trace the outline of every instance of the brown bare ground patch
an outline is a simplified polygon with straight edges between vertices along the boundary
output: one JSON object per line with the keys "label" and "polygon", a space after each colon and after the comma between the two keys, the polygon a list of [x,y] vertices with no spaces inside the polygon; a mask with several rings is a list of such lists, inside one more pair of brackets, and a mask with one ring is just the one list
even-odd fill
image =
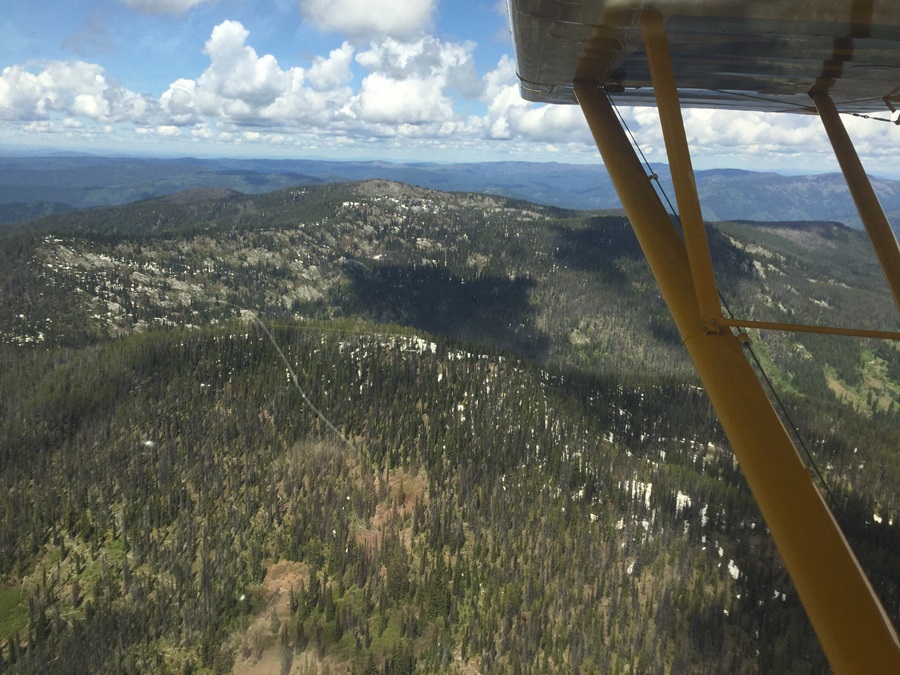
{"label": "brown bare ground patch", "polygon": [[758,229],[777,235],[794,243],[805,249],[810,251],[825,247],[834,248],[835,244],[829,241],[822,236],[823,227],[811,226],[807,228],[773,227],[767,227],[763,226]]}
{"label": "brown bare ground patch", "polygon": [[402,517],[411,512],[417,498],[424,501],[427,489],[427,482],[425,476],[420,473],[413,474],[403,471],[395,471],[388,476],[388,500],[380,503],[376,506],[376,510],[372,525],[376,530],[384,525],[392,516],[394,504],[397,504],[397,515]]}
{"label": "brown bare ground patch", "polygon": [[[826,375],[826,383],[828,387],[835,395],[838,400],[845,400],[853,407],[865,401],[856,393],[849,389],[832,375]],[[862,411],[865,412],[865,406]]]}
{"label": "brown bare ground patch", "polygon": [[[380,548],[382,536],[381,531],[385,524],[396,516],[401,518],[411,513],[417,499],[425,501],[427,494],[427,481],[425,475],[421,473],[413,474],[400,470],[389,473],[388,480],[388,497],[376,505],[376,510],[369,528],[359,528],[356,533],[356,539],[360,546],[376,550]],[[378,488],[378,477],[374,480],[376,491]]]}
{"label": "brown bare ground patch", "polygon": [[380,531],[373,528],[359,528],[356,533],[356,542],[365,550],[376,550],[380,549],[382,536]]}
{"label": "brown bare ground patch", "polygon": [[286,614],[289,610],[288,594],[291,588],[299,589],[304,585],[309,573],[308,564],[285,560],[281,560],[268,568],[263,585],[270,597],[279,591],[281,593],[275,604],[279,611],[283,609]]}
{"label": "brown bare ground patch", "polygon": [[262,585],[263,596],[268,600],[267,604],[251,622],[242,639],[232,672],[236,675],[260,675],[277,674],[281,672],[280,640],[277,631],[273,633],[273,613],[280,625],[287,622],[290,616],[289,600],[291,588],[298,590],[303,588],[309,573],[308,564],[284,560],[280,560],[269,567]]}

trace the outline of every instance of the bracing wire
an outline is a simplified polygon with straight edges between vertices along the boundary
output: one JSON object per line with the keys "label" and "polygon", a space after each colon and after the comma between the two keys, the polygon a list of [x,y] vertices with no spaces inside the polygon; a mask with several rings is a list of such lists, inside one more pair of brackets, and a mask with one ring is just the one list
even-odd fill
{"label": "bracing wire", "polygon": [[[800,111],[815,113],[815,107],[792,101],[780,100],[756,94],[751,94],[744,92],[723,90],[719,89],[709,88],[707,91],[738,97],[768,102],[783,106],[795,108]],[[856,117],[869,120],[885,122],[893,124],[898,124],[893,119],[860,113],[851,112],[846,114]]]}
{"label": "bracing wire", "polygon": [[314,404],[300,385],[298,376],[280,346],[259,316],[253,311],[223,300],[215,300],[214,302],[226,305],[247,313],[253,321],[269,340],[274,347],[289,373],[293,386],[309,409],[313,411],[322,422],[332,431],[336,434],[345,445],[358,454],[359,450],[354,443],[337,428]]}
{"label": "bracing wire", "polygon": [[[782,415],[797,442],[802,449],[814,474],[820,483],[832,507],[837,507],[837,502],[831,490],[798,428],[789,414],[785,405],[767,374],[749,342],[744,345],[751,356],[764,380]],[[674,207],[656,173],[653,172],[650,164],[620,111],[611,97],[607,94],[611,104],[623,127],[626,131],[633,145],[642,159],[648,173],[648,178],[657,183],[657,188],[668,206],[670,214],[680,228],[682,227],[678,212]],[[717,289],[718,296],[730,318],[735,319],[727,302],[721,292]]]}
{"label": "bracing wire", "polygon": [[609,94],[607,92],[607,97],[622,125],[629,137],[633,146],[637,151],[641,158],[648,174],[648,178],[656,184],[659,192],[667,204],[670,212],[677,222],[679,228],[682,228],[681,223],[676,210],[669,198],[659,179],[658,175],[654,172],[648,160],[642,150],[635,137],[628,126],[624,117]]}
{"label": "bracing wire", "polygon": [[746,92],[726,90],[714,88],[706,88],[705,91],[709,91],[725,95],[773,103],[779,106],[787,106],[810,112],[814,112],[816,107],[809,105],[805,105],[796,101],[782,100],[764,96],[759,94],[751,94]]}
{"label": "bracing wire", "polygon": [[850,113],[852,116],[857,117],[864,119],[878,121],[887,122],[893,124],[898,124],[898,122],[892,119],[880,117],[859,113]]}
{"label": "bracing wire", "polygon": [[[745,350],[749,353],[777,404],[782,416],[795,439],[802,449],[810,467],[821,485],[831,506],[837,507],[837,502],[825,478],[799,430],[789,413],[785,405],[763,367],[761,362],[749,342],[744,343]],[[717,293],[730,318],[734,320],[734,315],[721,292]]]}

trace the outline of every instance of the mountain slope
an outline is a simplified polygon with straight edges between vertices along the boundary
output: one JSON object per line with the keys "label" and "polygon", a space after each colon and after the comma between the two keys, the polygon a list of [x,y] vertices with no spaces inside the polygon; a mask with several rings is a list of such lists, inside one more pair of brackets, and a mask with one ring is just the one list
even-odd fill
{"label": "mountain slope", "polygon": [[[615,209],[621,206],[604,168],[599,163],[582,165],[557,163],[507,162],[446,164],[299,160],[170,159],[86,157],[0,157],[0,223],[23,219],[19,209],[8,214],[2,207],[4,203],[39,202],[61,202],[80,208],[118,205],[196,188],[226,188],[253,195],[295,185],[379,179],[397,181],[443,191],[468,191],[486,193],[572,209]],[[840,173],[794,176],[729,169],[697,171],[695,177],[705,216],[708,220],[831,220],[859,228],[859,217]],[[873,185],[887,213],[900,209],[900,181],[873,176]],[[667,165],[659,164],[651,168],[670,195],[674,195]]]}
{"label": "mountain slope", "polygon": [[[523,353],[541,361],[594,370],[628,372],[644,368],[690,376],[691,370],[626,219],[619,215],[565,211],[492,196],[439,193],[383,180],[306,187],[253,196],[227,191],[194,191],[111,209],[81,211],[46,218],[7,238],[1,270],[6,291],[0,301],[0,327],[7,342],[49,341],[54,344],[71,344],[165,324],[201,324],[235,315],[233,304],[284,319],[358,316],[402,324]],[[739,316],[764,320],[890,329],[896,324],[882,311],[891,301],[865,237],[838,224],[732,224],[708,229],[720,290]],[[874,353],[890,374],[896,370],[896,352],[876,343],[828,341],[841,347],[824,355],[816,337],[769,334],[759,338],[772,349],[780,381],[806,393],[825,386],[820,362],[817,374],[805,355],[812,352],[828,363],[856,403],[875,397],[887,408],[897,377],[874,377],[866,353]]]}
{"label": "mountain slope", "polygon": [[[526,362],[472,354],[439,340],[386,334],[383,327],[357,325],[352,333],[305,324],[273,331],[309,397],[354,442],[351,448],[326,429],[289,383],[272,343],[250,324],[208,330],[156,332],[78,350],[0,350],[4,418],[1,485],[9,498],[0,504],[0,573],[30,595],[26,610],[13,621],[2,656],[15,659],[14,672],[128,671],[163,672],[198,666],[219,671],[266,659],[362,670],[368,660],[388,670],[401,658],[428,672],[443,672],[451,662],[474,671],[513,670],[760,672],[824,668],[821,655],[740,476],[697,389],[643,378],[639,387],[541,371]],[[869,522],[849,504],[841,510],[879,589],[896,599],[893,530]],[[274,581],[286,560],[298,565],[290,583]],[[896,440],[896,429],[880,437],[886,446]]]}
{"label": "mountain slope", "polygon": [[[441,193],[385,181],[295,187],[260,196],[205,189],[122,206],[46,217],[5,235],[0,246],[0,490],[0,604],[11,618],[0,624],[0,659],[14,671],[141,671],[313,668],[405,672],[414,664],[423,671],[731,672],[816,671],[825,663],[706,400],[698,387],[628,226],[620,214],[574,212],[486,195]],[[892,407],[900,380],[898,351],[859,340],[834,348],[802,336],[752,336],[828,483],[838,517],[892,617],[900,616],[900,579],[896,573],[900,427]],[[890,322],[875,311],[890,302],[861,234],[831,223],[732,223],[709,229],[720,286],[737,312],[754,319]],[[303,390],[298,391],[273,345],[250,319],[250,309],[264,317]],[[352,443],[343,443],[303,401],[307,397]],[[841,386],[843,403],[827,392]]]}
{"label": "mountain slope", "polygon": [[[39,221],[7,245],[8,265],[8,300],[0,315],[8,341],[47,340],[69,344],[124,331],[141,330],[160,322],[195,323],[232,315],[235,308],[215,305],[216,299],[286,318],[356,315],[433,330],[464,339],[490,342],[498,349],[514,349],[538,358],[575,354],[580,335],[610,334],[611,347],[586,351],[581,360],[622,358],[623,369],[645,360],[678,364],[677,347],[665,328],[648,335],[632,326],[647,324],[649,314],[627,309],[635,294],[629,277],[639,275],[642,288],[648,284],[630,228],[620,215],[587,219],[582,215],[484,195],[439,193],[383,181],[298,188],[253,197],[230,193],[191,193],[109,209],[76,212]],[[600,323],[577,326],[577,305],[591,306]],[[666,319],[660,301],[651,299],[650,318],[662,327]],[[611,282],[613,294],[595,292]],[[627,349],[635,335],[639,352]],[[27,312],[20,303],[31,297]]]}

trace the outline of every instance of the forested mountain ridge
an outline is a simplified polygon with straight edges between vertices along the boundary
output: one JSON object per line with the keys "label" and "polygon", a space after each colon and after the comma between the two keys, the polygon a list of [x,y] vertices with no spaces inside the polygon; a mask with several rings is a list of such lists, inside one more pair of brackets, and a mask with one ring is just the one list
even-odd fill
{"label": "forested mountain ridge", "polygon": [[[254,196],[219,190],[200,190],[110,209],[75,212],[37,220],[4,239],[0,271],[6,291],[0,301],[0,339],[13,343],[46,342],[68,346],[165,324],[196,325],[232,316],[237,310],[216,300],[263,312],[271,318],[298,319],[361,316],[515,350],[544,362],[594,370],[692,372],[626,219],[615,213],[572,212],[487,195],[441,193],[383,181],[293,188]],[[889,329],[897,325],[888,312],[889,295],[865,237],[840,225],[823,223],[727,224],[709,229],[719,285],[727,301],[742,318]],[[776,378],[806,394],[828,382],[855,404],[887,408],[900,391],[898,353],[888,346],[802,336],[766,335],[762,347],[772,349]]]}
{"label": "forested mountain ridge", "polygon": [[[214,305],[215,298],[281,318],[325,318],[356,314],[512,348],[542,359],[552,349],[574,352],[566,343],[585,344],[581,334],[592,335],[590,326],[561,325],[586,312],[639,343],[637,349],[621,350],[626,366],[636,365],[648,355],[662,353],[661,363],[678,363],[676,344],[632,328],[628,322],[647,320],[624,306],[608,306],[588,291],[611,282],[619,290],[606,296],[616,305],[633,302],[628,268],[639,264],[639,252],[623,217],[604,217],[605,228],[597,231],[583,215],[484,195],[437,193],[381,180],[361,183],[297,188],[254,197],[228,192],[192,192],[111,209],[81,211],[36,221],[7,245],[6,275],[19,274],[18,283],[40,287],[7,295],[1,321],[8,341],[46,340],[68,345],[170,322],[187,325],[234,314],[234,308]],[[590,288],[578,289],[577,297],[561,291],[540,309],[534,297],[540,278],[583,285],[586,270]],[[551,342],[545,334],[552,323],[568,333]],[[568,302],[594,303],[588,312],[571,311]],[[616,350],[592,348],[591,360]],[[662,306],[657,300],[652,311],[662,316]],[[655,350],[641,346],[646,341],[659,344]]]}
{"label": "forested mountain ridge", "polygon": [[[385,179],[437,190],[481,192],[573,209],[616,209],[620,202],[602,165],[512,161],[445,164],[374,161],[330,161],[306,159],[226,159],[77,156],[55,157],[0,157],[0,223],[18,222],[28,214],[79,208],[114,206],[197,188],[233,189],[245,193],[265,193],[285,187],[360,180]],[[705,217],[710,220],[833,220],[861,229],[855,206],[841,174],[783,175],[772,172],[734,169],[696,170],[695,177]],[[892,214],[900,210],[900,180],[875,175],[870,179],[886,212]],[[671,194],[670,172],[666,164],[654,164],[650,169]]]}
{"label": "forested mountain ridge", "polygon": [[[15,671],[171,672],[177,670],[319,672],[447,672],[818,672],[825,663],[702,392],[698,391],[627,225],[618,214],[575,213],[477,194],[447,195],[382,181],[286,190],[252,197],[229,192],[195,192],[110,210],[71,213],[38,221],[2,240],[0,490],[0,599],[4,665]],[[838,515],[893,617],[900,615],[897,571],[898,427],[888,399],[895,399],[895,350],[866,344],[836,351],[791,337],[755,341],[832,486]],[[738,312],[766,318],[866,320],[885,297],[857,233],[829,224],[727,225],[711,230],[721,286]],[[344,444],[304,405],[274,347],[240,308],[263,314],[309,396],[354,444]],[[821,394],[831,382],[842,386],[846,405]]]}

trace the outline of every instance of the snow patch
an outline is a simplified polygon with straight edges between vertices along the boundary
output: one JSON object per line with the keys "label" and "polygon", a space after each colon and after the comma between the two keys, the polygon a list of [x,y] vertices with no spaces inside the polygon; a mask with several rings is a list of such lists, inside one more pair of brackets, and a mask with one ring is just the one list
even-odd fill
{"label": "snow patch", "polygon": [[692,498],[688,495],[679,491],[678,491],[676,495],[676,512],[680,511],[691,506],[692,504]]}
{"label": "snow patch", "polygon": [[730,559],[728,563],[728,571],[731,576],[734,580],[737,580],[740,574],[739,569],[733,560]]}
{"label": "snow patch", "polygon": [[620,487],[631,494],[632,498],[637,499],[643,496],[643,501],[648,509],[650,506],[650,500],[653,487],[652,483],[646,483],[638,481],[625,481],[624,483],[620,483]]}

